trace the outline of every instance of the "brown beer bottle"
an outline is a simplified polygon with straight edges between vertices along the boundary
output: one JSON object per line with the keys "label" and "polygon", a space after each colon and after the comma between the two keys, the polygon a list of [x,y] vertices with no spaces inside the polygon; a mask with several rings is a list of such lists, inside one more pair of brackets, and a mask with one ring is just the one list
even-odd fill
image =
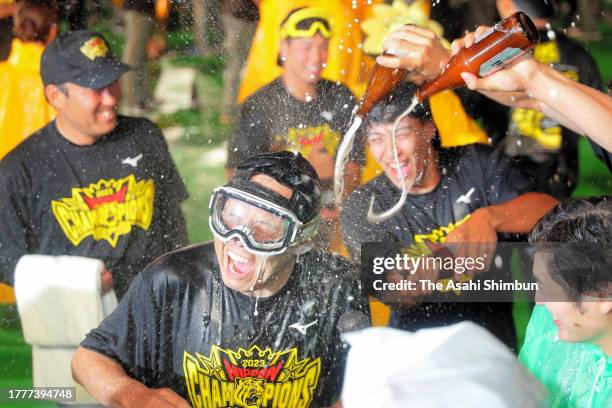
{"label": "brown beer bottle", "polygon": [[[481,77],[488,75],[531,49],[539,40],[539,33],[530,18],[524,12],[518,12],[499,22],[478,38],[470,48],[464,48],[451,58],[442,73],[436,78],[419,89],[416,94],[420,103],[433,94],[445,89],[463,86],[464,82],[460,75],[463,72],[470,72]],[[363,118],[375,105],[392,91],[405,78],[407,71],[400,69],[387,68],[375,63],[364,97],[356,114]]]}
{"label": "brown beer bottle", "polygon": [[379,64],[375,64],[372,71],[365,93],[356,115],[363,118],[367,115],[374,106],[386,96],[398,85],[403,81],[407,74],[407,71],[403,69],[397,69],[385,67]]}
{"label": "brown beer bottle", "polygon": [[456,55],[451,58],[442,73],[435,79],[421,87],[415,94],[420,103],[433,94],[442,90],[461,86],[465,84],[460,75],[463,72],[469,72],[479,77],[484,77],[494,72],[531,49],[539,40],[539,34],[534,24],[524,12],[518,12],[499,22],[482,35],[476,38],[474,43],[471,47],[461,49]]}

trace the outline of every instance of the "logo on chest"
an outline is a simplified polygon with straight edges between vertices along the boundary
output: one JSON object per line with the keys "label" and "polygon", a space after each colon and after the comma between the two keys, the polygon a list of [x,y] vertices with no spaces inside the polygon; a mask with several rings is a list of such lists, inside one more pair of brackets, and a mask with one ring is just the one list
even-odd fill
{"label": "logo on chest", "polygon": [[297,347],[281,352],[274,352],[271,348],[264,349],[254,346],[247,350],[240,348],[236,351],[221,348],[213,344],[209,357],[197,353],[193,355],[184,351],[183,364],[187,388],[191,402],[194,407],[235,407],[252,408],[275,407],[310,407],[318,383],[321,367],[320,358],[313,359],[309,358],[299,360]]}
{"label": "logo on chest", "polygon": [[337,132],[331,129],[327,123],[319,126],[297,127],[289,128],[286,134],[282,135],[275,135],[274,142],[282,146],[284,150],[288,150],[301,153],[304,157],[308,157],[313,150],[318,150],[322,149],[326,150],[329,155],[333,155],[337,149],[342,136]]}
{"label": "logo on chest", "polygon": [[52,211],[63,232],[74,246],[78,246],[82,240],[90,235],[95,241],[106,240],[112,247],[116,247],[119,238],[129,233],[135,226],[147,231],[152,220],[154,195],[155,191],[153,181],[147,180],[136,181],[135,176],[131,175],[120,180],[103,180],[82,188],[73,188],[71,197],[63,198],[51,202]]}

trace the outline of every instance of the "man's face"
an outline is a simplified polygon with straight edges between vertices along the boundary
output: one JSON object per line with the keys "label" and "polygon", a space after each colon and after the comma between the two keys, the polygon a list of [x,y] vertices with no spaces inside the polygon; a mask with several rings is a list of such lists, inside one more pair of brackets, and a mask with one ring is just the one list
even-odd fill
{"label": "man's face", "polygon": [[283,65],[284,73],[305,84],[315,83],[319,80],[328,58],[328,43],[330,42],[318,33],[311,38],[297,38],[284,40],[281,44],[281,55],[284,59]]}
{"label": "man's face", "polygon": [[394,162],[393,145],[392,139],[393,123],[387,123],[381,124],[375,123],[368,128],[367,137],[368,145],[374,157],[378,162],[391,182],[400,189],[402,175],[407,186],[412,186],[423,173],[431,157],[431,140],[435,131],[432,122],[422,120],[406,116],[398,125],[396,132],[396,142],[400,168],[397,169]]}
{"label": "man's face", "polygon": [[545,306],[553,316],[554,322],[558,329],[559,339],[569,342],[586,342],[599,343],[603,336],[612,336],[612,314],[609,309],[610,302],[600,300],[588,294],[583,295],[579,306],[570,300],[562,287],[551,277],[546,263],[547,255],[536,253],[534,257],[534,274],[537,279],[539,287],[536,297],[536,303]]}
{"label": "man's face", "polygon": [[117,109],[121,94],[119,82],[117,81],[101,89],[93,89],[82,87],[72,83],[64,84],[68,94],[56,93],[51,102],[58,111],[58,124],[63,129],[80,138],[94,141],[113,130],[117,123]]}
{"label": "man's face", "polygon": [[[268,256],[265,262],[263,256],[255,255],[248,251],[242,242],[237,237],[224,242],[215,237],[214,242],[222,279],[226,286],[236,291],[249,292],[256,288],[258,282],[264,282],[282,269],[292,267],[295,257],[289,250],[279,255]],[[225,224],[231,227],[241,225],[249,229],[255,238],[262,240],[276,240],[283,226],[279,218],[264,210],[251,208],[248,212],[244,212],[244,207],[238,200],[229,199],[225,205],[221,216]],[[255,175],[250,181],[263,185],[287,198],[291,198],[292,192],[291,188],[283,185],[266,175]]]}

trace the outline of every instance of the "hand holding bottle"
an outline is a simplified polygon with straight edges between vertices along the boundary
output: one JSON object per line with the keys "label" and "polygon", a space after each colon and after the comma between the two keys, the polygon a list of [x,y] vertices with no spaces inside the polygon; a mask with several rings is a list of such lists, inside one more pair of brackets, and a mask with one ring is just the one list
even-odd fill
{"label": "hand holding bottle", "polygon": [[[529,54],[525,54],[498,71],[484,78],[480,78],[473,74],[468,72],[460,73],[468,88],[473,90],[488,91],[521,92],[526,91],[527,87],[537,67],[537,63]],[[459,39],[454,40],[451,44],[451,51],[452,55],[456,55],[462,48],[469,48],[474,44],[475,39],[487,32],[491,28],[484,26],[479,26],[475,32],[469,33],[464,37]]]}
{"label": "hand holding bottle", "polygon": [[[483,79],[470,73],[464,72],[460,74],[469,88],[480,92],[499,103],[510,106],[538,110],[563,126],[588,137],[609,152],[612,152],[612,140],[609,136],[609,130],[612,126],[612,99],[601,91],[589,87],[566,77],[549,66],[541,63],[526,54]],[[473,33],[469,33],[464,38],[453,41],[451,47],[453,55],[472,47],[479,35],[487,31],[487,27],[480,27]]]}
{"label": "hand holding bottle", "polygon": [[404,25],[391,33],[384,42],[383,46],[384,54],[377,57],[376,62],[381,65],[390,68],[401,68],[409,71],[408,78],[410,81],[419,85],[438,76],[452,55],[449,50],[444,47],[439,37],[433,31],[412,25]]}

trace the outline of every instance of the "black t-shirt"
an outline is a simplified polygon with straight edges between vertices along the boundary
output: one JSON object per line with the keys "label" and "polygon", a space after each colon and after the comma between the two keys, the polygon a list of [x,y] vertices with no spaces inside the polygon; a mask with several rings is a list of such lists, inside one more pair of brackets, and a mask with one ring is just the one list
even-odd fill
{"label": "black t-shirt", "polygon": [[[508,132],[503,144],[506,154],[521,158],[520,164],[528,174],[538,181],[540,191],[548,192],[561,199],[570,195],[576,185],[578,174],[577,156],[578,152],[578,141],[581,136],[559,124],[538,111],[521,108],[511,108],[509,114]],[[603,85],[596,63],[587,51],[577,43],[568,38],[561,32],[542,30],[540,34],[541,42],[534,47],[533,54],[535,59],[552,67],[564,75],[585,85],[601,90]]]}
{"label": "black t-shirt", "polygon": [[130,376],[150,387],[169,387],[195,406],[212,407],[255,406],[259,407],[302,406],[329,406],[339,395],[343,377],[346,348],[341,341],[338,326],[341,317],[357,313],[367,318],[367,308],[354,268],[342,258],[313,250],[300,257],[286,285],[272,297],[256,299],[228,288],[222,282],[213,244],[207,243],[172,252],[157,260],[135,278],[128,292],[116,310],[88,335],[81,345],[118,361]]}
{"label": "black t-shirt", "polygon": [[[229,147],[228,167],[234,167],[243,160],[253,155],[274,150],[287,150],[300,152],[307,160],[313,149],[321,146],[326,149],[328,154],[334,157],[344,132],[348,129],[350,117],[355,104],[354,97],[348,88],[341,84],[322,79],[316,83],[316,96],[310,102],[303,102],[293,97],[286,89],[281,78],[277,79],[259,90],[247,99],[241,107],[240,113],[233,140]],[[364,162],[363,147],[355,146],[351,159],[360,162]]]}
{"label": "black t-shirt", "polygon": [[[354,260],[359,261],[362,242],[381,242],[407,247],[426,241],[439,242],[469,217],[471,213],[480,208],[505,202],[528,190],[532,184],[502,153],[487,146],[477,144],[469,146],[438,150],[441,179],[437,187],[429,193],[417,195],[409,195],[402,210],[389,220],[374,224],[367,223],[366,218],[371,196],[375,194],[376,200],[374,211],[378,213],[392,207],[399,199],[401,191],[383,174],[352,193],[345,204],[341,219],[345,242]],[[415,308],[394,310],[393,324],[411,330],[449,324],[463,320],[473,320],[488,328],[509,345],[513,345],[512,306],[508,303],[495,304],[455,302],[450,299],[444,303],[422,303]],[[498,270],[494,264],[486,275],[489,280],[494,273],[502,280],[507,274],[507,270]],[[455,296],[451,291],[449,297]]]}
{"label": "black t-shirt", "polygon": [[0,272],[4,282],[12,284],[17,261],[24,254],[69,255],[90,257],[102,260],[113,275],[113,284],[119,298],[127,289],[132,277],[158,256],[187,243],[185,224],[180,205],[187,195],[184,185],[171,158],[165,141],[158,127],[148,120],[120,116],[116,128],[93,145],[79,146],[72,144],[59,133],[53,121],[20,144],[0,162]]}

